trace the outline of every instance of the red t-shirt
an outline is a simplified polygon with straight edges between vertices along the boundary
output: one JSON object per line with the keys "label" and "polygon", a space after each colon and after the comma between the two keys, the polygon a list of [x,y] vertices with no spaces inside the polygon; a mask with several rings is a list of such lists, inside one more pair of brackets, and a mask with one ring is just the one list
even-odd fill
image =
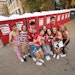
{"label": "red t-shirt", "polygon": [[45,36],[45,43],[48,44],[52,44],[52,40],[53,36],[51,35],[50,37],[47,33]]}
{"label": "red t-shirt", "polygon": [[60,23],[57,23],[53,26],[52,24],[48,25],[47,24],[47,28],[52,29],[52,27],[57,27],[58,31],[60,27]]}
{"label": "red t-shirt", "polygon": [[53,36],[54,37],[54,41],[59,41],[59,39],[55,33]]}
{"label": "red t-shirt", "polygon": [[35,34],[34,39],[34,40],[38,40],[37,41],[35,44],[39,45],[37,46],[42,46],[44,41],[44,37],[40,36],[39,34]]}
{"label": "red t-shirt", "polygon": [[59,31],[60,25],[60,23],[56,23],[56,25],[55,25]]}
{"label": "red t-shirt", "polygon": [[29,42],[33,42],[33,39],[34,35],[38,32],[34,32],[34,30],[37,31],[36,28],[36,26],[33,31],[33,28],[31,32],[31,29],[28,29],[28,38]]}
{"label": "red t-shirt", "polygon": [[46,27],[49,29],[51,29],[52,28],[51,24],[48,24]]}

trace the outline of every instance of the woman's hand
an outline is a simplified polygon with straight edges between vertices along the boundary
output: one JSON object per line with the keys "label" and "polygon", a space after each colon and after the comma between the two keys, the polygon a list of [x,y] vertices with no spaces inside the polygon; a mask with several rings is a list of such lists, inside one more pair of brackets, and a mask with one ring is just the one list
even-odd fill
{"label": "woman's hand", "polygon": [[19,45],[18,44],[14,44],[14,46],[18,47]]}

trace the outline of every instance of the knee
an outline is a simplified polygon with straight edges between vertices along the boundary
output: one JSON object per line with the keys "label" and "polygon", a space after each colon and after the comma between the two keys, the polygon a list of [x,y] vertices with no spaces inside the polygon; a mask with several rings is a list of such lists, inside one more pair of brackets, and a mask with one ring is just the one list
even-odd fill
{"label": "knee", "polygon": [[44,57],[44,52],[42,52],[41,57]]}
{"label": "knee", "polygon": [[38,52],[37,55],[35,55],[36,58],[40,58],[40,54]]}

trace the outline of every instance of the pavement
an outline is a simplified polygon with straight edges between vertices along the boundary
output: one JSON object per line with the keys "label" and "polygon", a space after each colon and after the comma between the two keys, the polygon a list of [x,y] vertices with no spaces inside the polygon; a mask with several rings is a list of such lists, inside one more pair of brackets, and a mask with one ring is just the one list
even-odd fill
{"label": "pavement", "polygon": [[47,61],[44,59],[45,60],[45,64],[43,66],[39,66],[35,65],[35,64],[31,58],[27,57],[27,62],[22,63],[17,59],[16,54],[15,54],[13,49],[12,46],[9,45],[2,48],[0,48],[0,75],[75,75],[75,19],[73,20],[69,21],[71,22],[66,23],[67,28],[68,27],[70,35],[71,41],[69,45],[68,45],[66,49],[67,53],[67,56],[63,58],[61,58],[58,60],[52,58],[52,59],[51,61]]}

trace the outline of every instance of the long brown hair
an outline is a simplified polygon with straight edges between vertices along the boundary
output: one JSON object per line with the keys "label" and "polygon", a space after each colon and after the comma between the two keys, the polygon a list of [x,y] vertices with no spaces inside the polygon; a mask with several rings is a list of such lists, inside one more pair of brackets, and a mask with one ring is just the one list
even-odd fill
{"label": "long brown hair", "polygon": [[22,25],[21,30],[23,30],[23,26],[26,26],[26,32],[27,30],[27,25]]}

